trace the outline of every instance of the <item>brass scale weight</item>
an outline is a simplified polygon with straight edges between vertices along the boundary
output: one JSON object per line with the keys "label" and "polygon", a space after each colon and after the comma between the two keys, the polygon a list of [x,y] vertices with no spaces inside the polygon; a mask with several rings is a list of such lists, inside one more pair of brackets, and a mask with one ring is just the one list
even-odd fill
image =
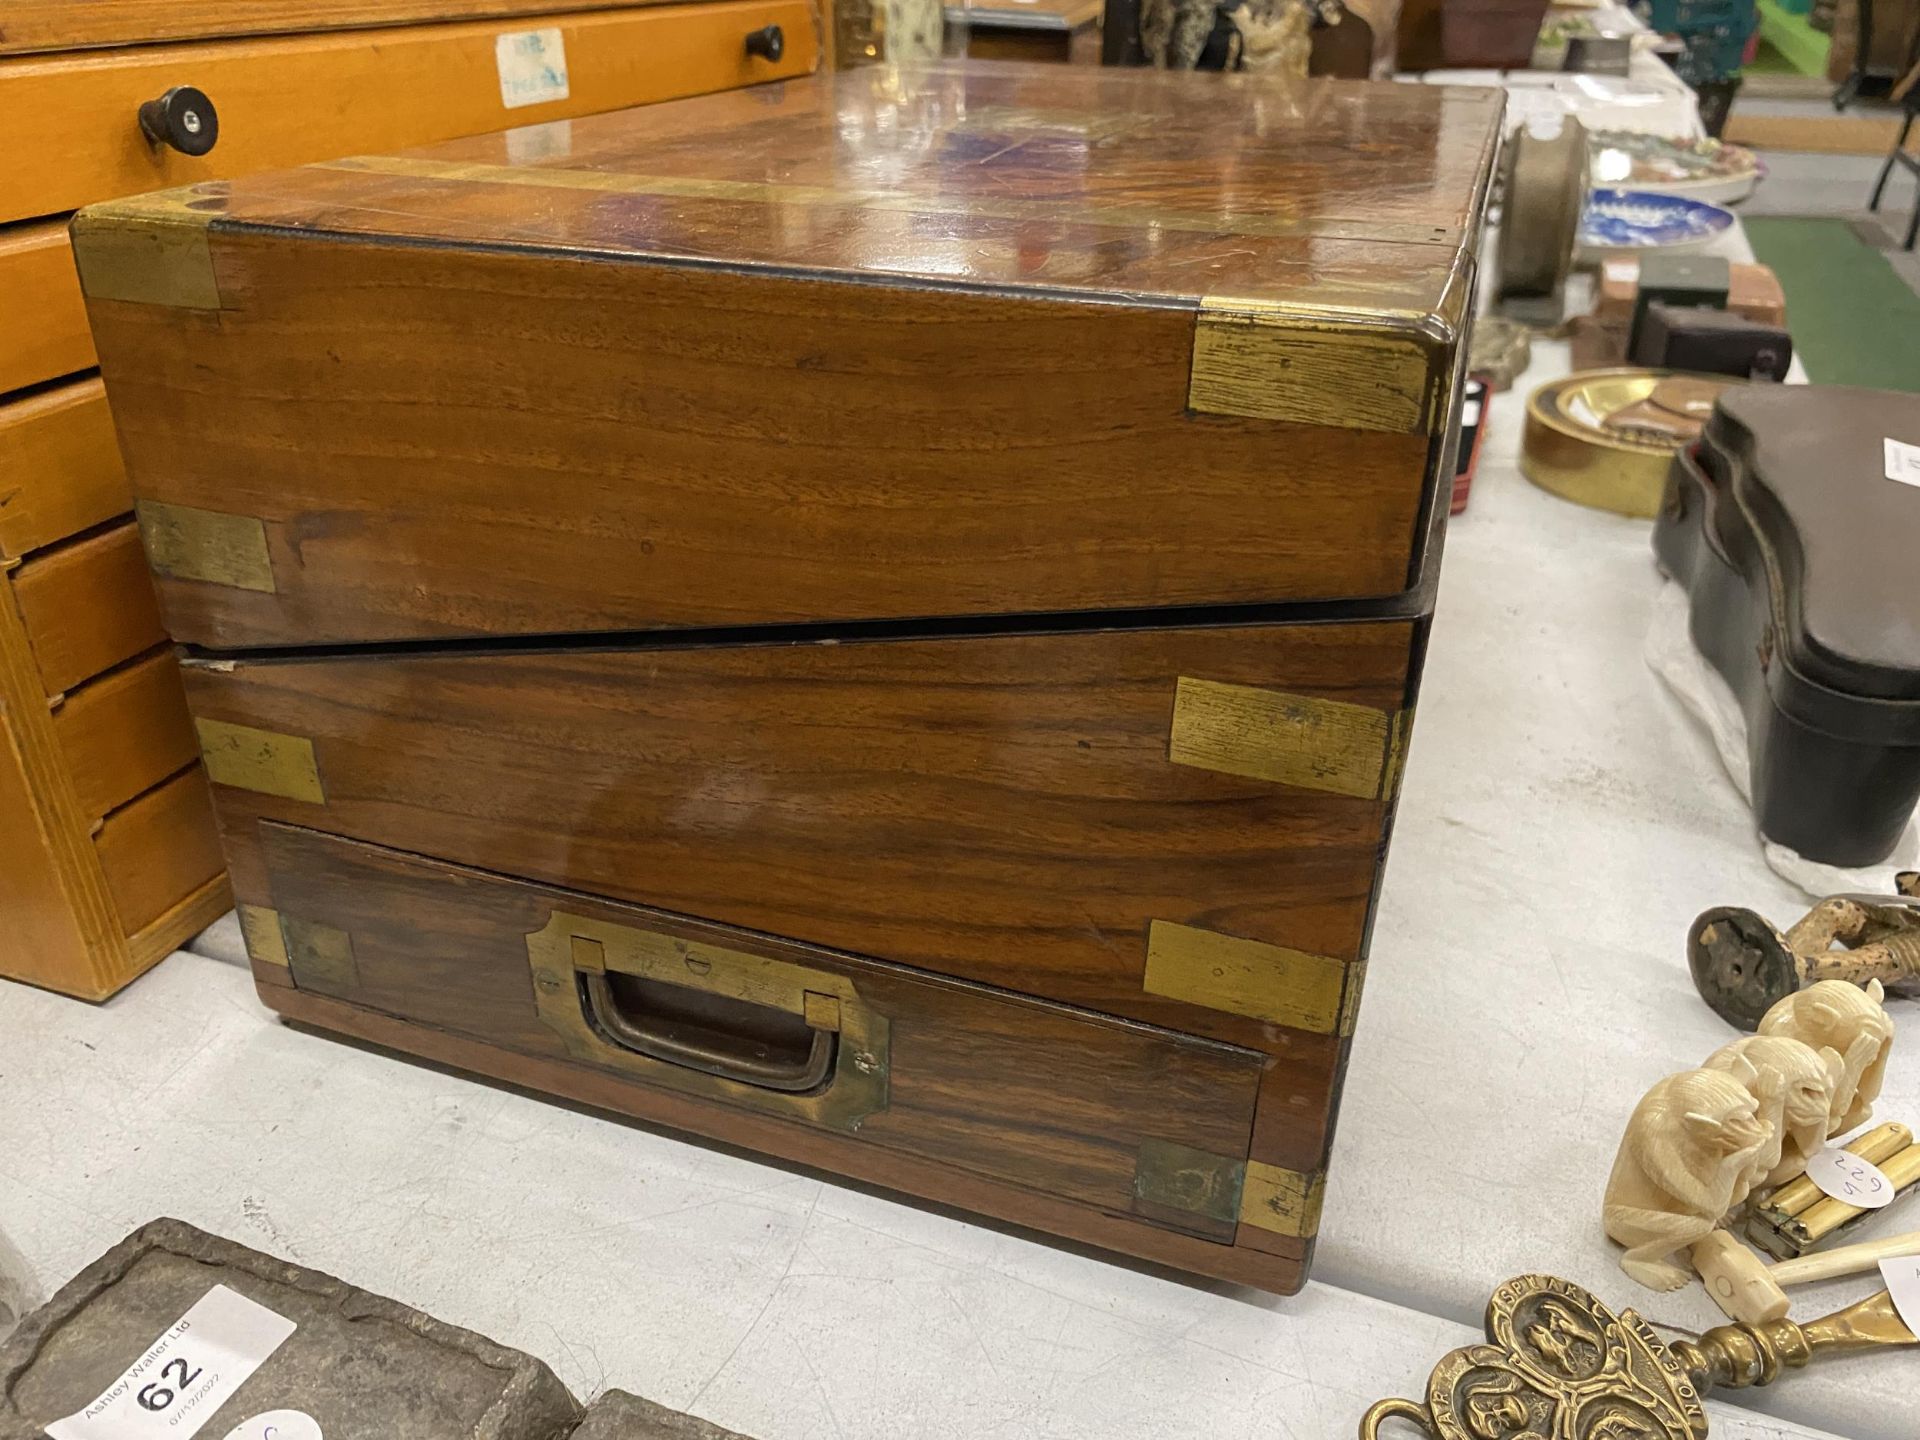
{"label": "brass scale weight", "polygon": [[1706,1440],[1709,1430],[1703,1399],[1710,1390],[1764,1386],[1823,1355],[1920,1343],[1900,1318],[1888,1291],[1804,1326],[1788,1320],[1716,1327],[1693,1341],[1663,1342],[1632,1309],[1616,1315],[1582,1288],[1556,1277],[1536,1274],[1510,1279],[1493,1294],[1486,1317],[1487,1344],[1459,1348],[1440,1360],[1429,1379],[1425,1404],[1392,1398],[1375,1403],[1360,1423],[1360,1440],[1379,1440],[1388,1420],[1403,1420],[1433,1440]]}

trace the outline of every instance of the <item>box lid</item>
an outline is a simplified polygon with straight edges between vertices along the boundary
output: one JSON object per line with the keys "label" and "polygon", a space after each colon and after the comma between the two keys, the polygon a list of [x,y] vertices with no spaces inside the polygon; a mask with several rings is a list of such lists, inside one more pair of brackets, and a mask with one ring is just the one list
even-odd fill
{"label": "box lid", "polygon": [[[246,527],[257,564],[227,588],[207,565],[157,566],[175,638],[234,645],[1380,597],[1407,589],[1446,415],[1502,100],[1499,92],[1138,71],[942,66],[908,80],[874,68],[509,132],[396,156],[366,156],[90,209],[75,223],[76,248],[136,496]],[[197,521],[161,512],[170,537]]]}

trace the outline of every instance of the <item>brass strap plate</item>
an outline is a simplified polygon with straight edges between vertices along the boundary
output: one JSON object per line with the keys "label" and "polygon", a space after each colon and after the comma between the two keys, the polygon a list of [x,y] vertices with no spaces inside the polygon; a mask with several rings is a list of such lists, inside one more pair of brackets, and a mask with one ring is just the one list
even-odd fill
{"label": "brass strap plate", "polygon": [[264,523],[259,518],[146,500],[136,501],[135,510],[150,565],[158,575],[268,593],[277,591]]}
{"label": "brass strap plate", "polygon": [[1169,1141],[1149,1139],[1140,1143],[1133,1186],[1134,1211],[1144,1219],[1224,1243],[1231,1243],[1241,1213],[1243,1182],[1247,1166],[1243,1158],[1218,1155]]}
{"label": "brass strap plate", "polygon": [[291,976],[297,989],[338,997],[351,997],[359,986],[359,974],[350,934],[346,930],[282,913],[280,920]]}
{"label": "brass strap plate", "polygon": [[83,292],[90,300],[121,301],[197,309],[221,309],[222,299],[211,255],[208,234],[215,210],[193,208],[195,200],[212,204],[221,187],[203,184],[110,201],[82,209],[72,224],[72,245]]}
{"label": "brass strap plate", "polygon": [[1324,697],[1303,695],[1182,676],[1177,682],[1170,731],[1169,758],[1173,763],[1364,799],[1389,799],[1398,782],[1407,727],[1405,715]]}
{"label": "brass strap plate", "polygon": [[[545,926],[527,937],[534,1003],[541,1022],[559,1036],[575,1059],[659,1086],[852,1134],[867,1120],[890,1104],[890,1027],[887,1018],[865,1002],[849,975],[556,909]],[[816,1090],[795,1093],[765,1088],[647,1056],[613,1043],[594,1026],[582,995],[581,974],[628,975],[801,1016],[813,1029],[834,1029],[839,1037],[829,1081]]]}
{"label": "brass strap plate", "polygon": [[194,721],[209,777],[216,783],[314,804],[326,803],[313,743],[305,738],[232,723],[197,717]]}
{"label": "brass strap plate", "polygon": [[1425,339],[1407,331],[1323,321],[1237,298],[1204,298],[1195,321],[1188,404],[1193,411],[1354,430],[1394,433],[1428,433],[1433,429],[1444,362]]}
{"label": "brass strap plate", "polygon": [[1241,1223],[1270,1232],[1296,1238],[1307,1238],[1317,1234],[1324,1198],[1325,1176],[1323,1171],[1311,1175],[1251,1160],[1247,1164],[1238,1217]]}
{"label": "brass strap plate", "polygon": [[1316,1033],[1331,1034],[1340,1032],[1353,968],[1338,959],[1156,919],[1150,923],[1143,988],[1147,993]]}
{"label": "brass strap plate", "polygon": [[247,951],[253,962],[288,969],[290,962],[278,911],[273,908],[239,903],[237,910]]}

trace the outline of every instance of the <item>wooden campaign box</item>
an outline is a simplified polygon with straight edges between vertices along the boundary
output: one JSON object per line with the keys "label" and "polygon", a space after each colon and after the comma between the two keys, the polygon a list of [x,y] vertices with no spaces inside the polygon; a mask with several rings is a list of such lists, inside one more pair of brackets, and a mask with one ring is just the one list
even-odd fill
{"label": "wooden campaign box", "polygon": [[262,995],[289,1016],[469,1069],[1192,1270],[1286,1291],[1304,1279],[1433,596],[1477,234],[1501,118],[1497,92],[1319,82],[1288,88],[1195,74],[949,65],[902,93],[896,76],[861,70],[580,121],[539,145],[522,133],[352,159],[88,210],[75,227],[81,270],[167,628],[192,650],[183,667]]}
{"label": "wooden campaign box", "polygon": [[809,0],[715,0],[700,4],[582,7],[541,0],[9,0],[0,16],[0,112],[8,117],[10,153],[0,178],[0,610],[0,907],[13,923],[0,938],[0,974],[91,999],[105,998],[225,911],[231,902],[197,750],[144,567],[69,245],[66,213],[86,202],[356,151],[390,148],[805,73],[818,59]]}

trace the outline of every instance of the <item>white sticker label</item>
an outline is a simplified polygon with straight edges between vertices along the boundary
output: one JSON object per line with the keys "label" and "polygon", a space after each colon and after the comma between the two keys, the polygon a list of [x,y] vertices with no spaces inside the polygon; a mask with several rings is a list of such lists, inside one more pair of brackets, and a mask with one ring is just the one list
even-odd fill
{"label": "white sticker label", "polygon": [[1896,1196],[1896,1187],[1873,1163],[1844,1150],[1829,1148],[1818,1153],[1808,1163],[1806,1174],[1825,1195],[1862,1210],[1877,1210],[1890,1204]]}
{"label": "white sticker label", "polygon": [[1908,444],[1889,438],[1883,438],[1885,461],[1885,474],[1887,479],[1912,486],[1920,487],[1920,446]]}
{"label": "white sticker label", "polygon": [[45,1433],[58,1440],[188,1440],[296,1329],[295,1323],[223,1285],[216,1285],[150,1346],[118,1379],[80,1413],[47,1424]]}
{"label": "white sticker label", "polygon": [[1908,1256],[1880,1261],[1880,1269],[1896,1310],[1905,1326],[1916,1335],[1920,1335],[1920,1257]]}
{"label": "white sticker label", "polygon": [[496,37],[496,61],[503,105],[510,109],[567,99],[570,92],[563,34],[557,26],[542,29],[502,33]]}
{"label": "white sticker label", "polygon": [[322,1430],[316,1421],[304,1412],[292,1410],[276,1410],[249,1419],[229,1432],[225,1440],[323,1440]]}

